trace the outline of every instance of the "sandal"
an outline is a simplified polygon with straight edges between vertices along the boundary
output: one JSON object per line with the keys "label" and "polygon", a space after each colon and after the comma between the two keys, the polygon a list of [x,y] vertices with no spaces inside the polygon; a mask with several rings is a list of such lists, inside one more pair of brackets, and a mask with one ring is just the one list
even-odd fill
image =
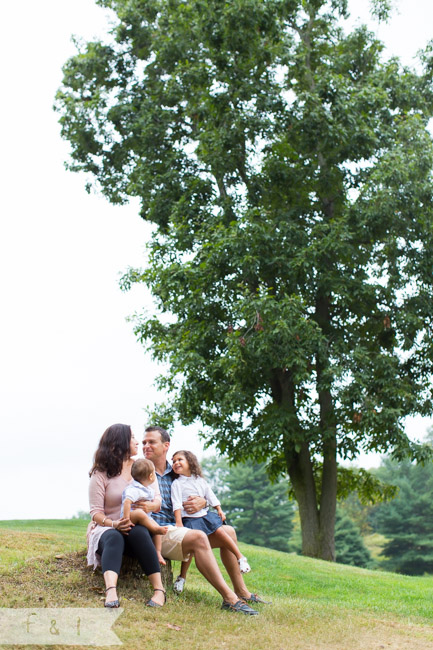
{"label": "sandal", "polygon": [[[161,607],[163,606],[158,603],[157,603],[151,599],[149,599],[145,604],[146,606],[151,607]],[[154,591],[160,591],[164,593],[164,605],[166,602],[166,591],[163,589],[155,588]]]}
{"label": "sandal", "polygon": [[[104,603],[104,607],[111,608],[118,608],[119,606],[119,601],[117,598],[116,600],[107,602]],[[112,587],[108,587],[105,591],[106,593],[113,588],[116,589],[116,586],[110,586]]]}

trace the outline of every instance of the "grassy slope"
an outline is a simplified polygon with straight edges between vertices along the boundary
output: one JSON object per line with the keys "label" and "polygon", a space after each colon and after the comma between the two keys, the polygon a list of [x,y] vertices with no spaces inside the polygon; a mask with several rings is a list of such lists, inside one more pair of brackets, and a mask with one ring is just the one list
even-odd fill
{"label": "grassy slope", "polygon": [[[241,544],[254,570],[245,578],[249,588],[273,600],[273,606],[261,606],[259,618],[253,619],[220,611],[220,598],[194,568],[190,571],[185,592],[180,598],[170,594],[166,608],[156,611],[143,608],[143,602],[150,594],[146,582],[140,578],[121,579],[119,583],[124,611],[115,628],[126,650],[144,647],[148,650],[158,650],[175,644],[181,650],[213,650],[227,648],[264,650],[290,648],[308,650],[323,648],[339,650],[387,648],[433,649],[432,617],[433,577],[416,578],[338,565]],[[0,586],[0,607],[100,607],[103,596],[102,577],[85,568],[83,540],[87,522],[69,521],[0,522],[0,554],[3,577]]]}
{"label": "grassy slope", "polygon": [[0,521],[0,570],[9,572],[21,567],[34,558],[54,556],[60,553],[77,551],[83,547],[88,521],[78,520],[28,520]]}

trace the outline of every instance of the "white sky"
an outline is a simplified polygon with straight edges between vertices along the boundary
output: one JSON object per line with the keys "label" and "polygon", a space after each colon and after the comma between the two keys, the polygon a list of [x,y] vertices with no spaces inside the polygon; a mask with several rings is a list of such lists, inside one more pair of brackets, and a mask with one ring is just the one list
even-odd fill
{"label": "white sky", "polygon": [[[2,98],[0,109],[2,127],[1,160],[2,204],[0,226],[0,299],[2,307],[0,330],[0,430],[2,442],[0,460],[0,519],[64,518],[87,508],[87,474],[98,441],[106,427],[115,422],[129,422],[137,436],[141,436],[145,422],[143,408],[159,400],[152,382],[158,371],[135,338],[126,317],[151,302],[144,288],[138,287],[123,295],[117,281],[126,267],[144,265],[144,246],[150,227],[138,216],[137,204],[115,208],[100,197],[85,193],[83,177],[64,170],[68,147],[59,137],[58,115],[52,111],[53,98],[62,78],[61,67],[74,50],[70,38],[73,33],[87,40],[104,31],[104,12],[90,0],[24,0],[2,6],[0,41],[2,68]],[[410,64],[416,51],[433,37],[433,3],[429,0],[398,0],[399,12],[390,25],[382,26],[376,32],[404,62]],[[203,447],[192,429],[179,428],[172,442],[173,448],[188,447],[201,457]],[[407,429],[417,437],[422,436],[430,422],[417,419]],[[368,0],[353,2],[355,16],[361,12],[363,20],[367,19]],[[363,464],[371,465],[375,460],[367,457]]]}

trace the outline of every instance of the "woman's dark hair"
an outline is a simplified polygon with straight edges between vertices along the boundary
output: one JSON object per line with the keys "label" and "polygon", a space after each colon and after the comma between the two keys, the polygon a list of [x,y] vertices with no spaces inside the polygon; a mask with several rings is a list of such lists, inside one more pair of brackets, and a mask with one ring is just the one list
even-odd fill
{"label": "woman's dark hair", "polygon": [[[190,471],[192,475],[198,477],[202,477],[202,472],[201,467],[196,456],[192,452],[184,450],[180,450],[173,454],[173,459],[180,454],[184,456],[188,463]],[[176,477],[178,476],[180,475],[176,475]]]}
{"label": "woman's dark hair", "polygon": [[97,449],[95,453],[93,466],[89,473],[89,477],[96,471],[106,472],[108,479],[117,476],[121,473],[123,461],[130,457],[130,446],[132,433],[130,425],[120,424],[114,424],[107,428],[101,438]]}

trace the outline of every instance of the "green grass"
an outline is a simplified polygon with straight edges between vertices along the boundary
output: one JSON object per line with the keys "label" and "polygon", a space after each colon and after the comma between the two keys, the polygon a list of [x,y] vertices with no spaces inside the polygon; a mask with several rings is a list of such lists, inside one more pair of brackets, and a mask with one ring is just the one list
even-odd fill
{"label": "green grass", "polygon": [[0,521],[0,572],[9,572],[23,566],[33,559],[53,556],[57,554],[77,551],[83,547],[88,521],[73,519],[71,520],[22,520]]}
{"label": "green grass", "polygon": [[[126,650],[161,650],[175,645],[177,650],[214,650],[222,648],[241,650],[282,650],[287,648],[305,650],[400,649],[433,650],[433,577],[408,577],[380,571],[371,571],[314,560],[258,547],[239,544],[254,569],[246,578],[247,587],[273,601],[272,606],[260,606],[260,616],[254,619],[221,611],[219,596],[192,566],[185,591],[179,598],[169,593],[167,606],[157,612],[144,607],[144,602],[151,594],[146,580],[138,576],[119,578],[119,590],[124,610],[114,627]],[[3,575],[0,584],[0,607],[101,607],[104,593],[102,576],[85,567],[84,542],[86,523],[80,520],[62,521],[0,522],[0,553]]]}

